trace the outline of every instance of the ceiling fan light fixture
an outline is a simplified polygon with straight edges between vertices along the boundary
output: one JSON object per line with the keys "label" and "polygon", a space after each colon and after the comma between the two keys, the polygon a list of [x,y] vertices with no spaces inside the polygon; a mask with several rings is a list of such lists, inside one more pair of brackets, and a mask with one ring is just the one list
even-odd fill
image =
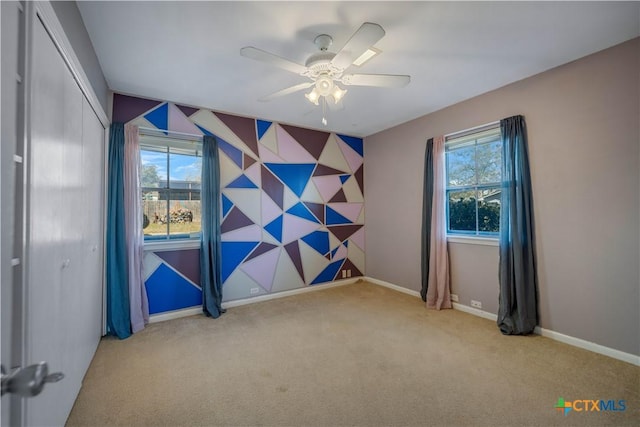
{"label": "ceiling fan light fixture", "polygon": [[316,81],[315,86],[320,96],[327,96],[331,94],[334,87],[334,83],[332,78],[326,75],[321,75]]}
{"label": "ceiling fan light fixture", "polygon": [[315,86],[311,92],[305,94],[304,96],[312,103],[316,105],[319,105],[319,101],[320,95],[317,90]]}
{"label": "ceiling fan light fixture", "polygon": [[347,91],[346,89],[342,89],[337,85],[335,85],[331,95],[333,97],[335,104],[338,104],[341,99],[343,98]]}

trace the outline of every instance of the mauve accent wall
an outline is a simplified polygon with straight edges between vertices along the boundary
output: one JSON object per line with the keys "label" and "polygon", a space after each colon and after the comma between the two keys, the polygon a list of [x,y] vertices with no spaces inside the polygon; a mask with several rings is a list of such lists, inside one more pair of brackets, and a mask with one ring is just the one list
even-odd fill
{"label": "mauve accent wall", "polygon": [[[517,114],[523,114],[527,120],[537,242],[541,327],[635,355],[640,355],[640,215],[640,148],[640,38],[624,43],[365,138],[367,149],[367,166],[365,174],[365,195],[367,215],[366,255],[367,275],[416,291],[420,289],[420,229],[424,149],[427,138],[466,129]],[[468,306],[471,299],[482,301],[484,310],[496,313],[498,294],[498,247],[450,243],[452,291],[460,296],[460,302]]]}
{"label": "mauve accent wall", "polygon": [[[174,131],[198,135],[216,135],[219,140],[221,191],[221,270],[223,286],[223,302],[306,287],[364,274],[364,146],[361,138],[314,130],[159,101],[113,94],[113,120],[148,128]],[[201,304],[201,292],[199,280],[199,250],[145,251],[144,272],[151,315]]]}

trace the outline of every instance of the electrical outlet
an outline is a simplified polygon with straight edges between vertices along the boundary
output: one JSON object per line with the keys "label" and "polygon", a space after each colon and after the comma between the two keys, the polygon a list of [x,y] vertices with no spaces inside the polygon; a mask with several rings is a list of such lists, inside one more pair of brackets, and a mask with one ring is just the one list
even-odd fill
{"label": "electrical outlet", "polygon": [[482,303],[480,301],[472,300],[471,301],[471,306],[475,308],[481,309],[482,307]]}
{"label": "electrical outlet", "polygon": [[250,292],[252,295],[255,294],[259,293],[259,288],[255,287],[257,288],[252,288],[251,287]]}
{"label": "electrical outlet", "polygon": [[450,300],[456,302],[460,301],[459,300],[459,298],[457,294],[450,294]]}

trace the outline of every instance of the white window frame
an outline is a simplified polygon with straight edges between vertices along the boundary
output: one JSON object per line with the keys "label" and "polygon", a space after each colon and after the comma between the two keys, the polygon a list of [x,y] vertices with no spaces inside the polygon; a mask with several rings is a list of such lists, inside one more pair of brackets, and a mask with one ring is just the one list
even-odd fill
{"label": "white window frame", "polygon": [[[493,183],[488,183],[458,186],[449,186],[449,170],[448,157],[446,157],[445,164],[445,192],[446,214],[446,225],[447,241],[453,243],[472,244],[490,246],[498,246],[499,232],[483,232],[478,229],[478,201],[476,196],[476,230],[467,232],[458,230],[451,230],[449,223],[450,219],[449,210],[449,191],[476,191],[486,189],[497,188],[501,188],[501,180]],[[445,137],[445,153],[449,152],[452,147],[472,144],[477,147],[477,140],[491,136],[496,134],[500,136],[500,129],[499,122],[494,122],[485,125],[447,135]]]}
{"label": "white window frame", "polygon": [[[148,147],[158,147],[182,151],[186,154],[195,153],[196,156],[202,157],[202,138],[197,136],[170,132],[160,130],[140,129],[140,149],[141,151]],[[201,235],[201,233],[194,233],[187,237],[172,237],[168,233],[165,238],[160,238],[144,239],[144,250],[151,250],[191,249],[200,247]],[[169,163],[167,169],[167,188],[157,189],[157,191],[167,191],[167,208],[170,209],[169,205],[171,193]],[[141,184],[140,191],[152,191],[156,189],[149,187],[143,187]],[[201,189],[191,191],[200,193]]]}

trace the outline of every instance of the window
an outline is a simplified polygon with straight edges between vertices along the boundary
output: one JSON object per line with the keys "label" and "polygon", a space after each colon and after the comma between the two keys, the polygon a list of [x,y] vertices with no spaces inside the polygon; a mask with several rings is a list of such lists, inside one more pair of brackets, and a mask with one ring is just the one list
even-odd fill
{"label": "window", "polygon": [[141,181],[143,216],[143,229],[145,241],[171,239],[194,239],[200,237],[201,227],[201,211],[200,192],[201,188],[202,142],[177,139],[160,136],[140,135]]}
{"label": "window", "polygon": [[469,133],[453,135],[446,138],[445,146],[446,164],[447,229],[447,233],[478,236],[497,236],[499,232],[500,214],[501,180],[501,164],[502,148],[500,130],[496,125]]}

